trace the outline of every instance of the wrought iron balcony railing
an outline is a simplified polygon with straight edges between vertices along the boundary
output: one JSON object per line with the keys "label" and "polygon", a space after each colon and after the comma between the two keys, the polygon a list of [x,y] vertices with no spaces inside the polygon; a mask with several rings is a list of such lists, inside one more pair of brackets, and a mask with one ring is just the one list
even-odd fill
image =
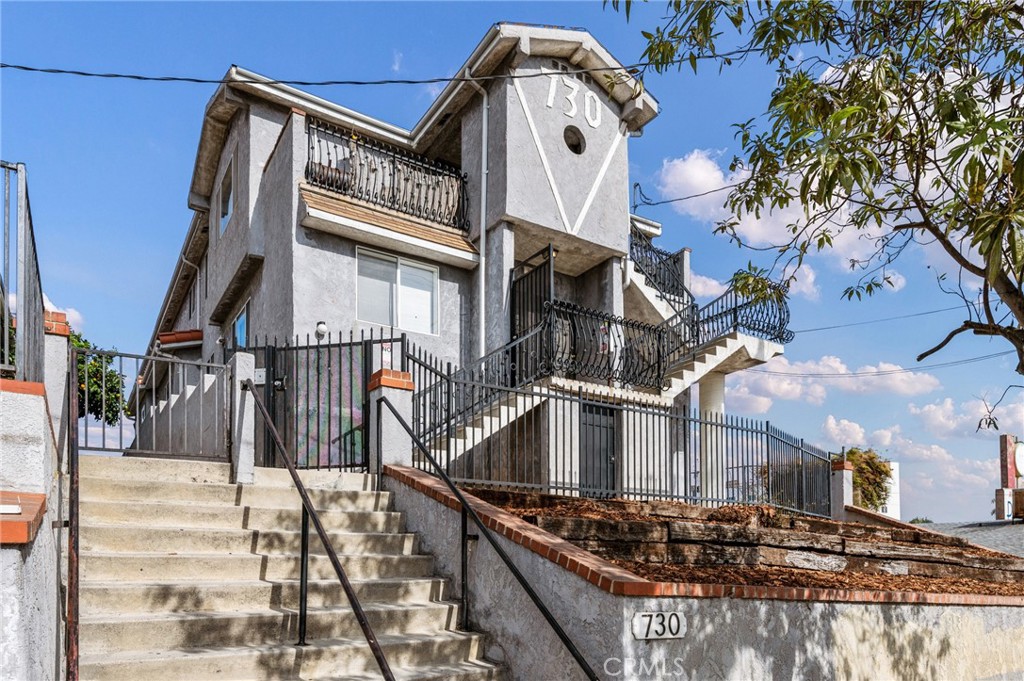
{"label": "wrought iron balcony railing", "polygon": [[738,331],[760,338],[781,343],[789,343],[795,335],[788,328],[790,314],[786,298],[787,288],[780,284],[765,281],[766,295],[757,297],[741,294],[733,285],[723,294],[700,309],[697,324],[699,341],[698,345],[702,345],[733,332]]}
{"label": "wrought iron balcony railing", "polygon": [[359,200],[462,231],[469,229],[465,175],[457,168],[444,162],[423,157],[391,145],[364,137],[309,116],[307,123],[308,156],[304,177],[310,184],[343,194]]}

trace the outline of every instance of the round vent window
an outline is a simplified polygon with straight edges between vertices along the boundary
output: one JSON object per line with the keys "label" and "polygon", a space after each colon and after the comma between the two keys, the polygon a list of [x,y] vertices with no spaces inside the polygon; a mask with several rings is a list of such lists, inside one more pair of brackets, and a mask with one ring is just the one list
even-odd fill
{"label": "round vent window", "polygon": [[563,135],[564,140],[570,151],[577,155],[584,153],[586,145],[585,138],[581,132],[577,127],[570,125],[565,128]]}

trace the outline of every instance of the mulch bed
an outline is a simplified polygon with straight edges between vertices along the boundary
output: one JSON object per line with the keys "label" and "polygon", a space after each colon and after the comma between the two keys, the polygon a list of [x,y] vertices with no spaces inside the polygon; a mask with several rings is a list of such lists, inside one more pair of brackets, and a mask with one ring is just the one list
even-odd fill
{"label": "mulch bed", "polygon": [[[904,575],[868,574],[850,571],[837,572],[768,566],[719,565],[709,566],[646,562],[612,559],[612,563],[650,581],[684,583],[896,591],[934,593],[1024,596],[1024,579],[1019,583],[999,583],[967,578],[939,578]],[[658,502],[657,513],[644,512],[645,505],[617,500],[597,500],[477,489],[470,492],[514,515],[536,524],[539,517],[558,518],[578,518],[627,522],[663,522],[679,517],[695,522],[785,529],[800,525],[802,516],[784,514],[769,506],[728,506],[709,510],[676,502]],[[968,545],[956,547],[962,553],[984,557],[1007,557],[999,552]],[[846,524],[815,519],[814,523],[819,532],[833,528],[835,533]],[[862,541],[882,541],[868,533],[858,539]]]}

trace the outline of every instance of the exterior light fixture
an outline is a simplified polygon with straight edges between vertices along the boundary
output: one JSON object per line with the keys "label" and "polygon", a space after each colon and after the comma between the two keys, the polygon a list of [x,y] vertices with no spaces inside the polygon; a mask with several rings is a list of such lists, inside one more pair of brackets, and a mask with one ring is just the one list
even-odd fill
{"label": "exterior light fixture", "polygon": [[323,321],[317,321],[315,329],[315,336],[317,341],[322,341],[328,332],[328,328],[327,324]]}

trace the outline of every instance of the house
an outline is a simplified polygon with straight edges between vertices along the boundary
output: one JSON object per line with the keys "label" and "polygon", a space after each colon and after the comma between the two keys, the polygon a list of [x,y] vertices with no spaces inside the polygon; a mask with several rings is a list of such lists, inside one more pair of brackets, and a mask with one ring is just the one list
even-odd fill
{"label": "house", "polygon": [[[236,348],[316,346],[317,377],[328,360],[355,367],[337,383],[361,388],[358,340],[368,333],[400,335],[435,372],[466,371],[475,380],[515,387],[543,385],[560,394],[591,395],[616,404],[651,405],[678,415],[689,414],[691,388],[698,385],[700,414],[724,414],[724,376],[779,355],[790,335],[784,295],[757,301],[733,291],[700,308],[689,290],[690,252],[667,253],[653,244],[662,226],[629,212],[628,148],[658,114],[658,103],[587,31],[504,23],[494,25],[416,125],[409,131],[233,66],[206,107],[188,199],[194,214],[154,329],[152,349],[186,359],[219,362]],[[577,462],[592,484],[609,491],[623,489],[627,458],[615,442],[639,425],[601,405],[561,415],[589,443],[604,443],[594,462]],[[678,496],[691,487],[731,500],[758,475],[756,462],[730,464],[717,473],[667,470],[682,444],[671,442],[656,465],[663,495]],[[277,358],[272,368],[256,350],[268,383],[288,389],[294,423],[303,360]],[[305,422],[295,440],[317,465],[365,459],[314,437]],[[342,415],[337,404],[331,416],[354,452],[362,445],[359,408]],[[724,444],[709,435],[701,446],[705,458],[715,458]],[[396,361],[389,345],[376,347],[376,362]],[[477,451],[472,467],[495,465]],[[462,442],[458,457],[482,442]],[[319,353],[339,345],[334,361]]]}

